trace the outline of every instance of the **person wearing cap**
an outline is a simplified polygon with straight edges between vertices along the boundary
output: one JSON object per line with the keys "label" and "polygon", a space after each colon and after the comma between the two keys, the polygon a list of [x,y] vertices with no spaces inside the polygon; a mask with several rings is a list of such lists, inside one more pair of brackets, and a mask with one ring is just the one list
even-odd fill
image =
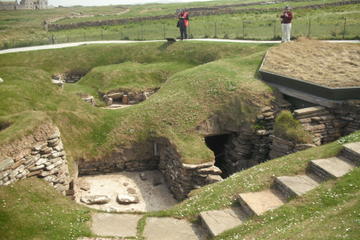
{"label": "person wearing cap", "polygon": [[292,12],[290,11],[290,7],[288,6],[286,6],[281,16],[280,15],[281,20],[282,32],[282,42],[289,42],[291,37],[291,23],[293,16]]}
{"label": "person wearing cap", "polygon": [[180,40],[187,39],[187,28],[189,25],[189,13],[184,9],[182,9],[178,17],[180,17],[179,18],[177,26],[179,27],[180,31]]}

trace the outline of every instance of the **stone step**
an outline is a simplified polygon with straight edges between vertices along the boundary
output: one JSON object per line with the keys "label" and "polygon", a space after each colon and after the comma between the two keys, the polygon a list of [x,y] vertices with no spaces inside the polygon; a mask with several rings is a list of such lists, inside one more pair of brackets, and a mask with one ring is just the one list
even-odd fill
{"label": "stone step", "polygon": [[244,212],[239,208],[232,207],[234,208],[229,208],[221,210],[217,210],[202,212],[200,214],[200,218],[204,226],[209,232],[212,237],[214,237],[222,233],[223,232],[242,224],[246,219],[246,216]]}
{"label": "stone step", "polygon": [[342,152],[342,156],[353,162],[358,166],[360,166],[360,142],[356,142],[352,143],[349,143],[344,145],[344,148]]}
{"label": "stone step", "polygon": [[119,214],[99,213],[95,213],[92,217],[91,230],[95,235],[109,237],[107,236],[122,237],[136,237],[137,231],[137,225],[138,221],[142,218],[142,215],[128,214]]}
{"label": "stone step", "polygon": [[322,179],[325,180],[332,178],[337,178],[342,176],[346,174],[352,170],[355,166],[351,163],[341,158],[337,157],[331,157],[333,158],[323,159],[319,159],[310,161],[310,169],[311,171]]}
{"label": "stone step", "polygon": [[274,187],[282,193],[284,197],[289,198],[300,196],[313,189],[319,185],[318,181],[314,180],[314,177],[311,177],[307,175],[298,175],[294,176],[286,176],[276,177],[274,183]]}
{"label": "stone step", "polygon": [[160,218],[154,217],[147,217],[144,232],[144,236],[146,240],[202,240],[206,239],[206,234],[200,226],[191,223],[183,219],[178,219],[167,217]]}
{"label": "stone step", "polygon": [[243,193],[239,194],[239,199],[238,199],[241,206],[244,211],[248,216],[252,216],[256,215],[257,216],[261,215],[267,211],[273,209],[277,208],[281,206],[285,203],[285,199],[276,191],[270,189],[265,191],[255,192]]}

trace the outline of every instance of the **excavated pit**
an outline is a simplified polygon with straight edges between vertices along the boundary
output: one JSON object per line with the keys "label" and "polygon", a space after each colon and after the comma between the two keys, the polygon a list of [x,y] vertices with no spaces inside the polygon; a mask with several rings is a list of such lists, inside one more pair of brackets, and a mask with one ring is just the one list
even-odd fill
{"label": "excavated pit", "polygon": [[83,77],[87,74],[87,72],[79,70],[75,70],[67,72],[64,73],[54,74],[52,77],[53,80],[60,81],[67,83],[75,83],[77,82]]}

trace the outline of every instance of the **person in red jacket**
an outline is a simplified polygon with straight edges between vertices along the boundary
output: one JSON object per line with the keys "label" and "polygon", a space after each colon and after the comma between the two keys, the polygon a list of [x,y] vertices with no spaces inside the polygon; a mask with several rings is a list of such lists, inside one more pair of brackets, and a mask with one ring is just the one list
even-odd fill
{"label": "person in red jacket", "polygon": [[291,37],[291,23],[293,16],[292,12],[290,11],[290,7],[286,6],[281,16],[280,15],[281,20],[282,30],[282,42],[289,42]]}
{"label": "person in red jacket", "polygon": [[189,25],[189,14],[186,10],[182,9],[180,13],[178,17],[179,17],[178,24],[178,26],[180,30],[180,40],[187,39],[187,29]]}

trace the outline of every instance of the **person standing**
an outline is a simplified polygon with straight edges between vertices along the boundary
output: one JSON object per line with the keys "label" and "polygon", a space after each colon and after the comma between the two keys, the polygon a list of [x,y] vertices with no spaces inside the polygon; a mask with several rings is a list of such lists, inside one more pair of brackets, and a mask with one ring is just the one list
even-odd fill
{"label": "person standing", "polygon": [[186,10],[182,9],[179,15],[178,26],[180,30],[180,40],[187,39],[187,29],[189,25],[189,14]]}
{"label": "person standing", "polygon": [[280,15],[281,20],[282,34],[282,42],[289,42],[291,37],[291,23],[293,16],[292,12],[290,11],[290,7],[288,6],[286,6],[281,16]]}

